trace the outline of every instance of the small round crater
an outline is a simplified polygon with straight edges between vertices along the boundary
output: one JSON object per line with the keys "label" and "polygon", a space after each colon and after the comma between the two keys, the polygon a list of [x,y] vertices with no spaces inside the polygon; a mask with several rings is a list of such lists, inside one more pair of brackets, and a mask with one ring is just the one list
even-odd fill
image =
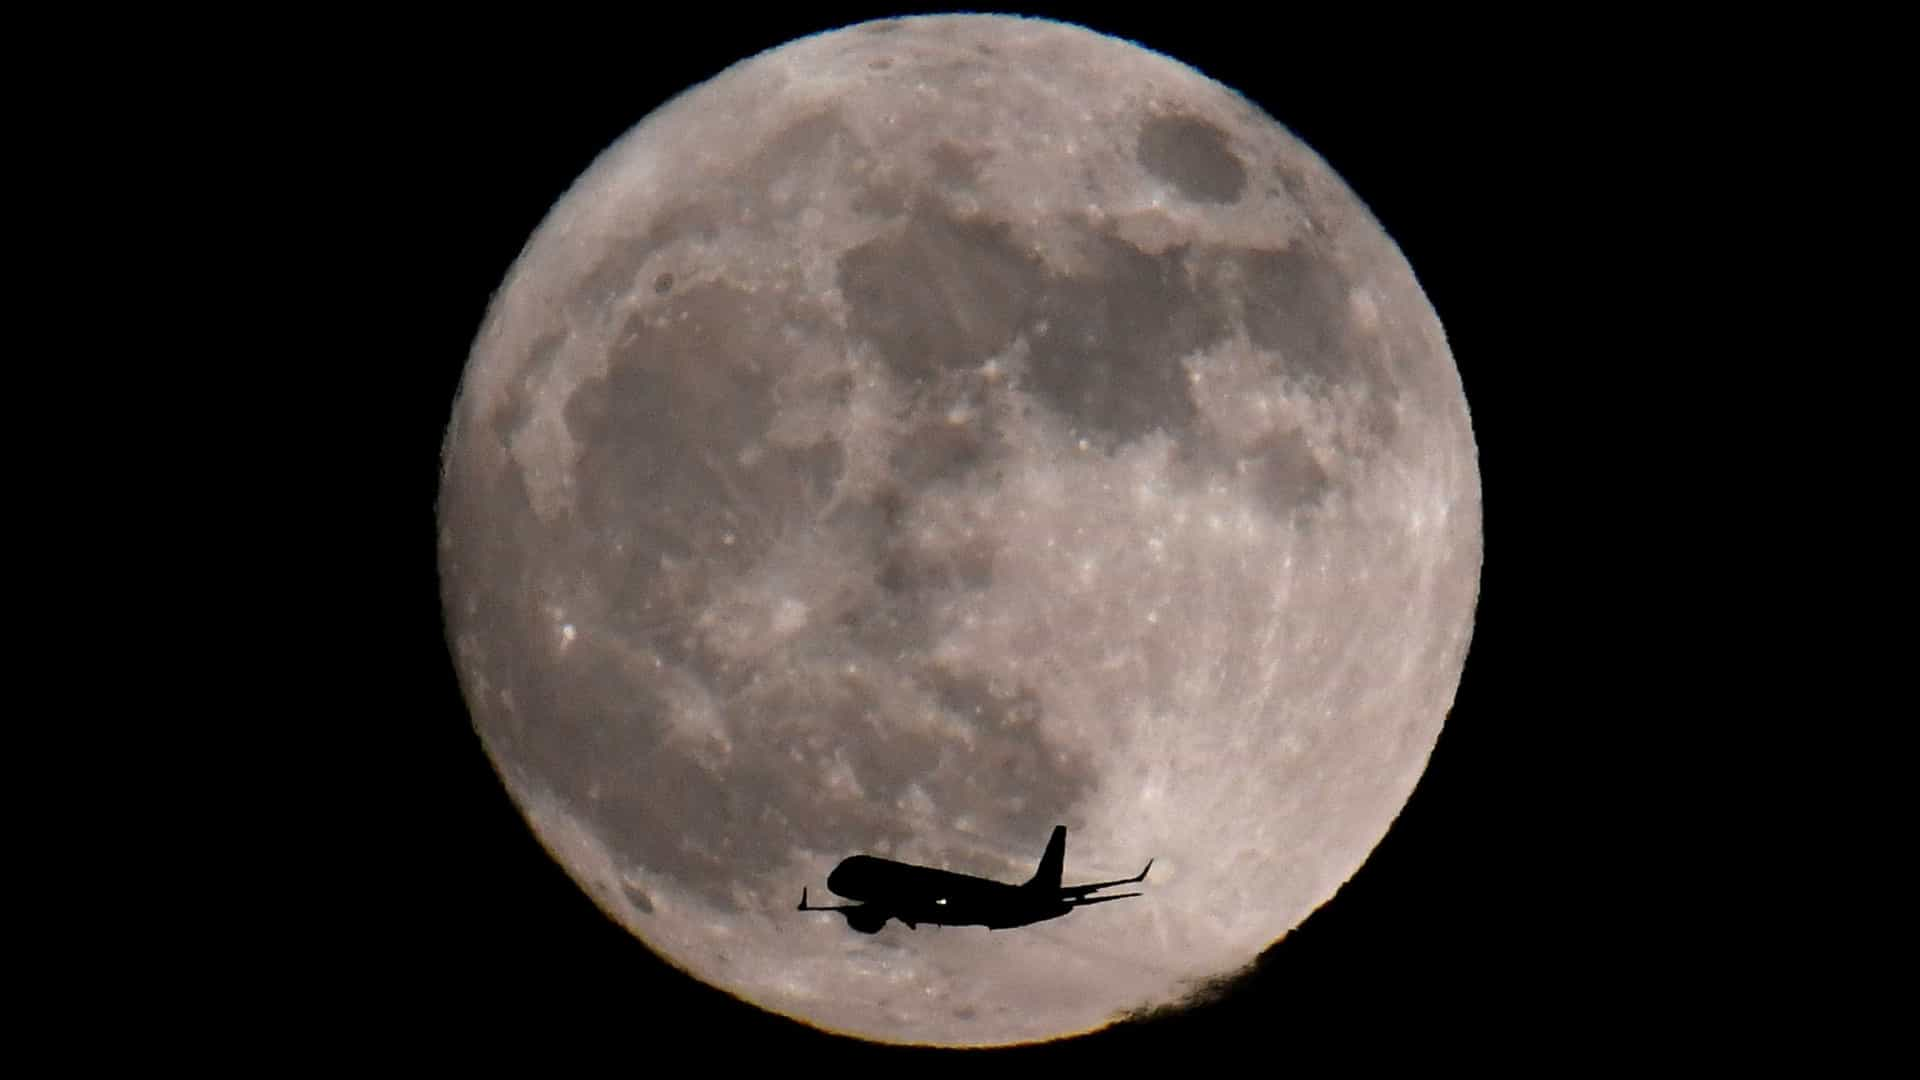
{"label": "small round crater", "polygon": [[653,288],[656,295],[666,296],[672,289],[675,283],[675,277],[670,273],[662,273],[654,281]]}

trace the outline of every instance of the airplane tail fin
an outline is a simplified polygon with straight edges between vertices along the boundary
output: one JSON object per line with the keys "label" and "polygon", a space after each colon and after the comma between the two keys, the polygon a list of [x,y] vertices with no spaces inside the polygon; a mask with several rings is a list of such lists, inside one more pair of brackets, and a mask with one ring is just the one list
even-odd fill
{"label": "airplane tail fin", "polygon": [[1034,889],[1056,891],[1060,888],[1062,879],[1066,833],[1065,825],[1059,825],[1054,828],[1035,875],[1026,883],[1026,887]]}

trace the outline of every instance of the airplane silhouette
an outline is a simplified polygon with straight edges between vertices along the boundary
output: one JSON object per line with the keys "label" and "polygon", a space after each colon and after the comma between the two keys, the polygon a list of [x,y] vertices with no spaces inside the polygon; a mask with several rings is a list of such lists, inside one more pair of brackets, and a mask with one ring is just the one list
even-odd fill
{"label": "airplane silhouette", "polygon": [[842,861],[828,877],[828,888],[839,896],[862,903],[841,905],[810,905],[805,887],[798,911],[839,911],[852,929],[865,934],[876,934],[891,917],[914,929],[921,923],[950,926],[979,925],[991,930],[1023,926],[1063,916],[1077,907],[1143,895],[1137,892],[1098,897],[1087,895],[1103,888],[1143,881],[1152,865],[1151,858],[1141,872],[1132,878],[1062,887],[1066,826],[1055,826],[1035,875],[1023,884],[1014,885],[949,871],[907,864],[869,855],[854,855]]}

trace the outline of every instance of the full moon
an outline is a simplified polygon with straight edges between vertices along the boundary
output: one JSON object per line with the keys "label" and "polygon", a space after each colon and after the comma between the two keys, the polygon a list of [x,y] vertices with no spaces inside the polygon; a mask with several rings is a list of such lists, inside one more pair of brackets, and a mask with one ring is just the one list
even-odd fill
{"label": "full moon", "polygon": [[[1335,894],[1382,839],[1419,781],[1456,691],[1472,626],[1482,555],[1480,488],[1466,399],[1439,320],[1398,247],[1329,165],[1249,101],[1178,61],[1056,21],[944,15],[871,23],[802,39],[740,63],[662,106],[609,148],[556,204],[506,276],[472,348],[444,446],[439,548],[448,639],[479,738],[539,840],[608,914],[678,968],[757,1007],[878,1042],[972,1045],[1041,1041],[1100,1028],[1238,972]],[[887,926],[874,936],[794,907],[845,856],[863,852],[1015,882],[1026,879],[1058,824],[1068,826],[1067,883],[1127,877],[1154,858],[1142,895],[1019,930]]]}

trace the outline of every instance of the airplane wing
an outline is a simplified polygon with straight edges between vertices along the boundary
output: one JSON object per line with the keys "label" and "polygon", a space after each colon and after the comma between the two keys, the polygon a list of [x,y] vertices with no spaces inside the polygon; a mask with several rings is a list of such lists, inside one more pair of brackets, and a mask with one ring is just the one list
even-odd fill
{"label": "airplane wing", "polygon": [[[1073,902],[1098,902],[1083,899],[1090,893],[1113,886],[1137,883],[1144,880],[1150,870],[1153,860],[1150,860],[1138,875],[1130,878],[1080,885],[1064,887],[1060,889],[1061,898]],[[1123,896],[1113,896],[1098,899],[1119,899]],[[1130,896],[1139,894],[1124,894]]]}

